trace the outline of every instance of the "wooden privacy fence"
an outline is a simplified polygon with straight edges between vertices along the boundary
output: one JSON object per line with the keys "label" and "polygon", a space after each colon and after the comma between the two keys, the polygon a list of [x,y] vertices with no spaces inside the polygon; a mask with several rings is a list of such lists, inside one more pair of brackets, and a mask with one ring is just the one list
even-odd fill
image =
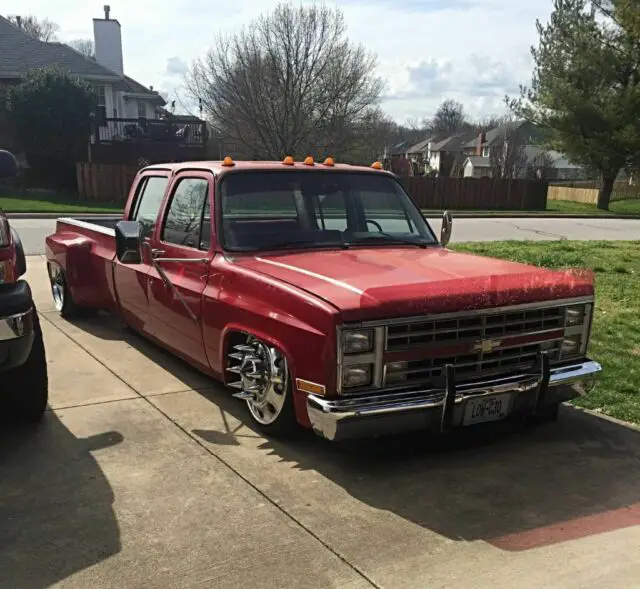
{"label": "wooden privacy fence", "polygon": [[599,190],[594,188],[579,188],[560,186],[549,186],[547,197],[550,200],[570,201],[575,202],[597,205]]}
{"label": "wooden privacy fence", "polygon": [[[597,199],[599,191],[599,181],[585,181],[583,182],[578,182],[555,184],[549,186],[548,199],[553,200],[561,200],[593,204],[597,204]],[[610,200],[612,202],[626,200],[640,199],[640,186],[636,185],[630,185],[625,182],[615,182]]]}
{"label": "wooden privacy fence", "polygon": [[[409,177],[401,180],[410,195],[419,208],[435,210],[449,209],[454,210],[472,209],[479,210],[542,210],[546,209],[547,191],[547,183],[542,181],[481,178],[439,178]],[[114,165],[90,163],[77,163],[78,192],[81,200],[105,202],[126,202],[130,186],[138,170],[137,166]]]}
{"label": "wooden privacy fence", "polygon": [[135,166],[100,164],[92,163],[76,163],[78,193],[81,200],[103,202],[112,202],[125,203],[133,180],[139,168]]}
{"label": "wooden privacy fence", "polygon": [[483,210],[542,210],[546,209],[548,183],[544,181],[533,180],[480,178],[418,177],[408,177],[401,180],[406,189],[420,209]]}

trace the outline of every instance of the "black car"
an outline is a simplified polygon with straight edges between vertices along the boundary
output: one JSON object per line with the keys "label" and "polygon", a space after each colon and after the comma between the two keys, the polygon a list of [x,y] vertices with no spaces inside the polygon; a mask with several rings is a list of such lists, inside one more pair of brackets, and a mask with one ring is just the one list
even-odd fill
{"label": "black car", "polygon": [[[0,211],[0,407],[8,409],[11,416],[23,421],[38,421],[43,415],[46,409],[48,400],[48,377],[46,357],[41,327],[29,284],[21,278],[26,272],[26,259],[23,247],[17,232],[11,227],[5,214]],[[0,150],[0,181],[17,177],[18,169],[15,157],[8,151]]]}

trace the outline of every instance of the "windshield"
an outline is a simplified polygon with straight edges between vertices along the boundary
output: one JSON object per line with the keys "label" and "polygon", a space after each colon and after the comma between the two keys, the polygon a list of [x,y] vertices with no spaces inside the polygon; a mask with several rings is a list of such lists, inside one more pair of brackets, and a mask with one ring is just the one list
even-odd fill
{"label": "windshield", "polygon": [[389,176],[366,173],[334,172],[257,171],[226,174],[220,184],[220,202],[222,226],[222,245],[230,251],[256,251],[260,250],[313,247],[348,247],[356,245],[389,245],[408,244],[422,247],[438,243],[435,236],[418,210],[399,184]]}

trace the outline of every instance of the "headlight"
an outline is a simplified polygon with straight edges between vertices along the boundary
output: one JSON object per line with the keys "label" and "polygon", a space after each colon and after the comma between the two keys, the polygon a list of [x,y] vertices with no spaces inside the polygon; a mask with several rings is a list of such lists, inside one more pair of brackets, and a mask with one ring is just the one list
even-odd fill
{"label": "headlight", "polygon": [[342,345],[343,353],[348,354],[364,353],[369,352],[373,349],[373,329],[366,329],[364,330],[354,330],[344,331],[342,335]]}
{"label": "headlight", "polygon": [[397,384],[406,381],[408,377],[407,372],[408,366],[408,362],[404,361],[399,361],[397,362],[391,362],[386,365],[386,373],[385,384],[390,385]]}
{"label": "headlight", "polygon": [[565,338],[562,342],[561,349],[561,356],[563,357],[575,355],[580,353],[581,343],[581,335],[574,335]]}
{"label": "headlight", "polygon": [[566,311],[565,322],[565,326],[569,327],[570,326],[582,325],[584,323],[586,306],[584,305],[576,305],[574,306],[567,307]]}
{"label": "headlight", "polygon": [[372,378],[372,364],[368,364],[364,365],[356,365],[344,367],[342,375],[342,386],[345,388],[361,387],[371,384]]}

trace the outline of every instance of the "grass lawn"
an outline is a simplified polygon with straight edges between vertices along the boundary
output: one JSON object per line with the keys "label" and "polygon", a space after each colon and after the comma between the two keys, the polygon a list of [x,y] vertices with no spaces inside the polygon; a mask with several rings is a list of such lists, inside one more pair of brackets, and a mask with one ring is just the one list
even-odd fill
{"label": "grass lawn", "polygon": [[594,269],[596,276],[596,306],[589,355],[603,365],[603,371],[596,389],[588,395],[576,401],[576,405],[595,410],[620,419],[640,424],[640,242],[596,242],[562,241],[532,243],[534,242],[513,242],[456,244],[453,249],[497,257],[552,268],[580,267]]}
{"label": "grass lawn", "polygon": [[115,203],[102,203],[80,202],[72,195],[68,195],[47,191],[35,191],[22,194],[11,194],[0,191],[0,209],[9,213],[116,213],[123,210],[123,205]]}
{"label": "grass lawn", "polygon": [[[587,204],[568,201],[548,201],[546,210],[542,211],[515,211],[476,209],[459,210],[451,209],[452,214],[459,213],[472,213],[476,212],[486,214],[500,215],[507,214],[520,214],[524,213],[532,215],[543,215],[548,213],[572,215],[573,214],[585,214],[597,216],[623,215],[640,216],[640,199],[632,199],[634,200],[617,201],[610,204],[610,209],[607,211],[600,210],[594,205]],[[423,213],[428,216],[440,216],[443,210],[423,210]]]}
{"label": "grass lawn", "polygon": [[597,215],[617,214],[620,215],[640,215],[640,199],[626,200],[611,202],[609,211],[601,211],[594,205],[569,201],[559,201],[549,200],[547,203],[547,212],[570,213],[585,213]]}

